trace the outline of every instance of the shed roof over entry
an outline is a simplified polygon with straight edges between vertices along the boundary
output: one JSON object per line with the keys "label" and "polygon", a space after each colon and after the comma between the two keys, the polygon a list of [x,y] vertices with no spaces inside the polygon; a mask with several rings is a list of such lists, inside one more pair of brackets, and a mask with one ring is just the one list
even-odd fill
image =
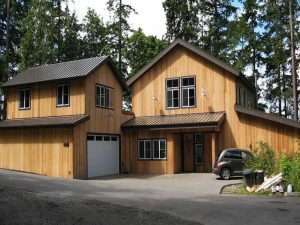
{"label": "shed roof over entry", "polygon": [[225,112],[206,112],[204,113],[181,114],[179,115],[170,115],[150,116],[136,117],[126,122],[121,126],[124,128],[193,128],[206,126],[219,127],[224,120],[225,116]]}

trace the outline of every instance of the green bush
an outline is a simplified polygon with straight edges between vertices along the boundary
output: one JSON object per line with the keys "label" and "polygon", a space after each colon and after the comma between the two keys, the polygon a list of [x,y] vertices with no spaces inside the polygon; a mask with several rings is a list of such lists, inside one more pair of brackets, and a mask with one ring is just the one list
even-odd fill
{"label": "green bush", "polygon": [[292,184],[294,191],[300,191],[300,155],[299,153],[292,156],[290,156],[282,155],[279,161],[279,164],[280,170],[283,174],[283,177],[287,184]]}
{"label": "green bush", "polygon": [[254,157],[251,159],[247,161],[246,166],[248,169],[255,170],[262,170],[264,171],[266,176],[270,176],[277,172],[278,172],[278,167],[276,162],[275,153],[273,149],[266,143],[262,142],[259,142],[257,147],[254,149],[253,153]]}

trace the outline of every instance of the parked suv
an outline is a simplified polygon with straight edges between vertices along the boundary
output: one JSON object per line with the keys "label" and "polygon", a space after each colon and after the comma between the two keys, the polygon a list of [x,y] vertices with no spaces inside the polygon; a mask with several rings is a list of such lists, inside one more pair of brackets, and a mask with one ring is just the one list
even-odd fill
{"label": "parked suv", "polygon": [[229,148],[231,149],[226,149],[221,152],[216,162],[215,163],[213,171],[216,175],[218,175],[223,179],[228,180],[233,176],[242,176],[245,164],[246,161],[253,157],[253,155],[247,150],[235,148]]}

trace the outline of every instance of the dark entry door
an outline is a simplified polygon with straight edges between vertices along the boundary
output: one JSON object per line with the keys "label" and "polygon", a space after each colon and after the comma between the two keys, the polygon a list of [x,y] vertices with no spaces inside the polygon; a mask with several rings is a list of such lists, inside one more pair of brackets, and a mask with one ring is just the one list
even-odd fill
{"label": "dark entry door", "polygon": [[183,155],[183,172],[194,172],[194,138],[192,133],[187,133],[189,134],[183,134]]}

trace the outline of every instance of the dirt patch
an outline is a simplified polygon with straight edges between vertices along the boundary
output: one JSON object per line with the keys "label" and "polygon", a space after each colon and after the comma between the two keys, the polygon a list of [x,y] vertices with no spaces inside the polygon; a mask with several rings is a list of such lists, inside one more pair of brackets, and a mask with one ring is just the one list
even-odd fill
{"label": "dirt patch", "polygon": [[147,225],[153,224],[158,225],[168,224],[177,225],[191,225],[200,224],[181,219],[164,213],[143,210],[129,207],[125,207],[95,200],[78,200],[70,198],[62,199],[45,197],[38,194],[19,189],[14,189],[0,186],[0,224],[5,225],[86,225],[136,225],[140,224]]}

